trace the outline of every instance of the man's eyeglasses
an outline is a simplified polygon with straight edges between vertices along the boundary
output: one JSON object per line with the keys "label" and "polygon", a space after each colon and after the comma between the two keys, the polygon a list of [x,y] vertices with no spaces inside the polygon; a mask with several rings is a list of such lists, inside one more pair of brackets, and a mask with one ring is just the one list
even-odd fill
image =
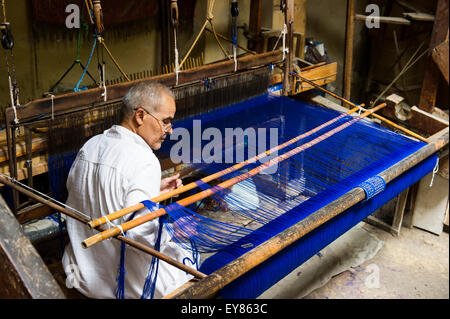
{"label": "man's eyeglasses", "polygon": [[[164,132],[164,133],[168,133],[171,130],[172,126],[171,119],[162,120],[158,118],[146,110],[145,108],[141,107],[144,111],[155,119],[157,120],[161,127]],[[136,111],[138,108],[133,109]]]}

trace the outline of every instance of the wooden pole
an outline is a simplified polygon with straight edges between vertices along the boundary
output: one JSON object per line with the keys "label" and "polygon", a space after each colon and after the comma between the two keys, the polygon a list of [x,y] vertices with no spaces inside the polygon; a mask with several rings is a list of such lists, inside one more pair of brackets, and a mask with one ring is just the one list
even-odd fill
{"label": "wooden pole", "polygon": [[[353,52],[354,25],[354,10],[355,4],[354,0],[347,0],[347,16],[346,29],[345,52],[344,75],[344,82],[343,89],[344,93],[343,95],[345,99],[350,100],[351,98],[351,86],[352,74]],[[344,106],[348,107],[346,103],[344,103]]]}
{"label": "wooden pole", "polygon": [[286,44],[287,52],[285,58],[284,70],[283,79],[283,85],[282,92],[283,96],[291,95],[292,91],[292,82],[293,62],[293,56],[294,52],[293,45],[294,23],[294,0],[286,0],[285,3],[286,7],[285,8],[285,22],[287,29],[286,40]]}
{"label": "wooden pole", "polygon": [[[359,106],[352,102],[347,98],[344,98],[328,90],[323,88],[319,85],[295,73],[294,74],[294,75],[303,81],[315,87],[320,90],[321,90],[330,95],[342,101],[346,104],[356,107],[358,107]],[[365,104],[360,104],[361,106]]]}
{"label": "wooden pole", "polygon": [[[225,189],[230,187],[259,173],[264,170],[289,158],[311,147],[348,127],[357,121],[385,107],[387,103],[383,103],[367,111],[350,121],[343,124],[308,142],[285,153],[245,173],[225,181],[219,184],[214,188],[208,189],[178,201],[176,202],[181,206],[186,206],[208,197],[216,193],[218,189]],[[167,213],[164,208],[159,208],[153,212],[136,218],[120,225],[122,227],[113,227],[107,230],[85,239],[82,243],[82,247],[87,248],[95,244],[119,234],[123,231],[126,231],[135,227],[164,215]]]}
{"label": "wooden pole", "polygon": [[[77,213],[51,201],[41,197],[13,182],[4,176],[0,175],[0,183],[8,186],[34,200],[48,206],[57,211],[59,211],[76,220],[85,224],[89,221],[87,218]],[[180,269],[198,278],[202,278],[206,277],[206,275],[171,258],[145,245],[131,239],[125,236],[120,235],[115,237],[131,246],[151,255],[164,261],[179,269]],[[99,230],[106,230],[106,228],[103,228]]]}
{"label": "wooden pole", "polygon": [[[365,193],[361,188],[357,187],[337,199],[296,224],[287,229],[228,264],[219,269],[204,279],[188,287],[172,297],[180,299],[207,298],[247,272],[298,240],[318,227],[359,202],[366,198]],[[449,143],[449,129],[446,128],[430,138],[431,143],[425,146],[409,156],[379,174],[388,183],[400,175],[441,149]]]}
{"label": "wooden pole", "polygon": [[[311,130],[275,147],[249,159],[218,172],[205,177],[199,180],[205,184],[230,173],[238,170],[249,164],[253,163],[259,160],[304,138],[311,135],[316,132],[359,110],[361,108],[357,106],[351,110],[327,122],[322,124]],[[92,229],[102,224],[107,223],[107,220],[111,221],[136,211],[145,207],[143,203],[139,203],[110,214],[91,221],[88,224]],[[157,203],[165,200],[190,190],[199,186],[195,181],[174,190],[162,194],[151,199],[151,201]]]}

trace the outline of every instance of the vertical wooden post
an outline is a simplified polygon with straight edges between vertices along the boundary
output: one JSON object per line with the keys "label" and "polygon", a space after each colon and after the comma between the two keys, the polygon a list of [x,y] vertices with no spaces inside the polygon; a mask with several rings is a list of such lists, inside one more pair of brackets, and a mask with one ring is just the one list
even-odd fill
{"label": "vertical wooden post", "polygon": [[[351,88],[352,72],[353,50],[354,25],[354,0],[347,0],[347,15],[346,30],[345,51],[344,74],[343,92],[343,97],[348,100],[351,100]],[[350,106],[346,103],[344,103],[345,108]]]}
{"label": "vertical wooden post", "polygon": [[[17,168],[16,147],[16,135],[15,126],[11,125],[11,121],[6,111],[5,112],[5,116],[7,143],[8,152],[9,168],[10,177],[17,179]],[[12,197],[13,205],[12,210],[14,214],[16,214],[19,206],[19,195],[17,191],[11,188],[12,193]]]}
{"label": "vertical wooden post", "polygon": [[288,51],[286,54],[285,64],[285,68],[283,76],[283,85],[282,94],[285,96],[290,95],[292,91],[292,77],[291,73],[293,72],[293,44],[294,22],[294,0],[285,0],[285,23],[287,27],[286,42],[286,47]]}
{"label": "vertical wooden post", "polygon": [[259,53],[263,52],[262,51],[261,34],[261,28],[262,6],[262,0],[251,0],[250,9],[249,29],[250,39],[248,44],[248,48]]}
{"label": "vertical wooden post", "polygon": [[32,159],[32,135],[31,128],[27,126],[24,126],[25,131],[26,151],[26,164],[28,179],[28,186],[32,188],[33,186]]}

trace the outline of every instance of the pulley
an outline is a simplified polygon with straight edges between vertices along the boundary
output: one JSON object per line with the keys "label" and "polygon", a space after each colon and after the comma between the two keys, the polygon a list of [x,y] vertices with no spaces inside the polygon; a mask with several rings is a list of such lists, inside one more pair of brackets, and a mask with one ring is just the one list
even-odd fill
{"label": "pulley", "polygon": [[1,27],[1,32],[2,36],[1,37],[1,41],[2,45],[5,50],[11,50],[14,46],[14,39],[11,30],[10,23],[8,22],[3,22],[5,23],[1,23],[0,29]]}

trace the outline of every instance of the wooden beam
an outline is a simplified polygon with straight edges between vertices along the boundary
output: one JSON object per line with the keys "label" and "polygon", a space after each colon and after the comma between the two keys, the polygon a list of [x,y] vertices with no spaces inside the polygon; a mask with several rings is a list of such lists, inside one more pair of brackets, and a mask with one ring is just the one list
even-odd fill
{"label": "wooden beam", "polygon": [[292,94],[292,83],[293,81],[291,73],[293,72],[293,56],[294,52],[293,45],[294,21],[294,0],[286,0],[285,3],[286,7],[285,8],[285,23],[287,27],[286,42],[286,47],[288,51],[285,56],[284,72],[283,77],[283,88],[282,93],[285,97]]}
{"label": "wooden beam", "polygon": [[435,20],[435,16],[427,13],[417,12],[406,12],[408,13],[403,13],[403,16],[406,18],[417,21],[432,22]]}
{"label": "wooden beam", "polygon": [[9,209],[2,197],[0,195],[0,298],[17,299],[17,298],[56,299],[64,299],[65,297],[57,282],[53,277],[42,259],[22,229],[21,226]]}
{"label": "wooden beam", "polygon": [[258,52],[256,53],[261,53],[262,48],[261,33],[261,28],[262,6],[262,0],[251,0],[250,7],[249,28],[249,32],[250,38],[248,42],[248,49]]}
{"label": "wooden beam", "polygon": [[[347,14],[346,27],[345,50],[344,73],[343,93],[343,97],[348,100],[351,100],[351,84],[352,76],[353,54],[354,31],[354,27],[355,15],[354,16],[355,8],[355,0],[347,0]],[[349,107],[351,106],[345,103],[342,106]]]}
{"label": "wooden beam", "polygon": [[[94,88],[83,91],[67,93],[55,97],[53,101],[54,113],[69,111],[79,107],[98,105],[104,103],[102,95],[104,92],[103,88]],[[179,72],[179,85],[180,85],[210,77],[222,75],[229,73],[235,73],[234,60],[230,60],[207,65],[200,66],[192,69]],[[107,87],[108,103],[116,102],[124,96],[131,87],[139,83],[143,83],[153,81],[159,82],[169,87],[175,86],[176,82],[176,78],[175,73],[170,73],[112,85]],[[52,109],[52,98],[42,98],[17,107],[17,118],[21,121],[45,114],[50,114]],[[238,59],[237,68],[240,72],[254,67],[280,62],[282,53],[278,50],[256,55],[249,55]],[[11,123],[14,119],[14,111],[11,107],[6,109],[5,116],[7,123]]]}
{"label": "wooden beam", "polygon": [[[395,17],[383,16],[379,16],[381,17],[376,17],[378,18],[380,23],[395,24],[405,25],[409,25],[411,24],[410,20],[400,17]],[[356,20],[361,21],[366,21],[366,19],[373,19],[373,17],[369,16],[362,15],[360,14],[356,14],[355,17]]]}
{"label": "wooden beam", "polygon": [[[426,71],[424,77],[419,104],[419,108],[431,114],[435,106],[436,99],[439,83],[439,70],[433,61],[431,57],[428,58]],[[440,44],[445,41],[448,33],[449,5],[449,0],[438,0],[436,11],[434,24],[429,47],[433,49]]]}
{"label": "wooden beam", "polygon": [[432,58],[438,68],[448,84],[449,84],[449,43],[448,39],[442,43],[434,48],[432,54]]}

